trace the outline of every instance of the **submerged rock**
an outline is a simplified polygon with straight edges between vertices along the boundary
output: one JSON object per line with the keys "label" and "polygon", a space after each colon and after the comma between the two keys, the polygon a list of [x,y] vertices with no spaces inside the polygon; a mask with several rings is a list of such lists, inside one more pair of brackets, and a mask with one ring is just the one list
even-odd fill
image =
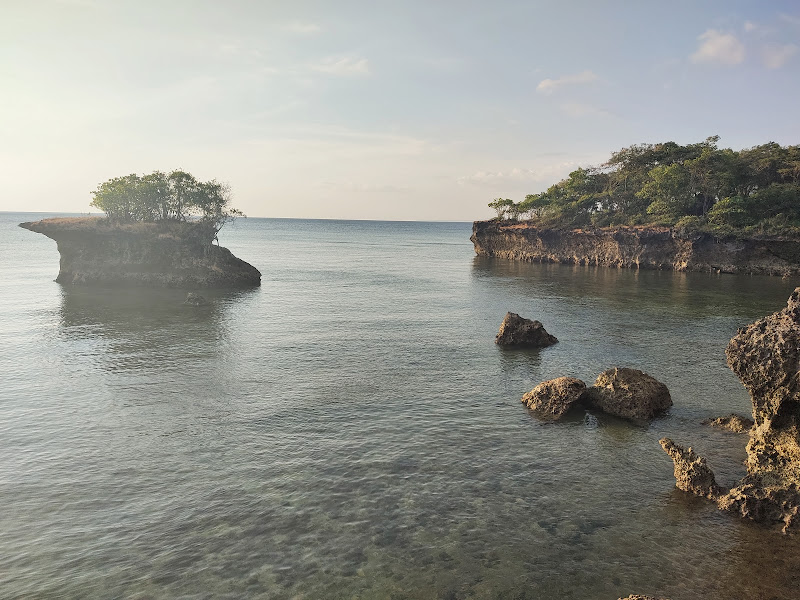
{"label": "submerged rock", "polygon": [[56,241],[60,256],[60,269],[56,281],[63,284],[85,285],[89,284],[151,286],[189,288],[247,287],[260,285],[261,274],[255,267],[236,257],[228,250],[212,243],[217,232],[213,224],[201,221],[193,222],[167,221],[148,223],[115,224],[104,217],[84,218],[57,218],[19,224],[24,228],[44,235]]}
{"label": "submerged rock", "polygon": [[201,295],[193,292],[188,292],[184,303],[189,305],[196,306],[203,306],[208,304],[207,299]]}
{"label": "submerged rock", "polygon": [[667,386],[646,373],[636,369],[615,367],[605,371],[598,376],[593,387],[587,389],[587,397],[591,406],[618,417],[635,420],[650,420],[667,410],[673,404]]}
{"label": "submerged rock", "polygon": [[542,382],[522,397],[521,401],[529,408],[546,418],[559,419],[581,400],[586,391],[586,384],[579,379],[568,377],[560,377],[555,379]]}
{"label": "submerged rock", "polygon": [[703,420],[701,424],[726,430],[737,433],[747,433],[754,425],[754,420],[735,414],[731,414],[727,416]]}
{"label": "submerged rock", "polygon": [[505,316],[501,324],[495,340],[496,344],[503,346],[532,347],[544,347],[549,346],[558,342],[557,338],[547,332],[539,321],[524,318],[515,313],[508,312]]}
{"label": "submerged rock", "polygon": [[691,448],[686,449],[676,444],[669,438],[662,438],[660,442],[661,446],[674,461],[674,475],[676,479],[676,486],[680,489],[698,496],[716,500],[724,490],[716,482],[714,474],[711,469],[707,466],[705,458],[696,455]]}

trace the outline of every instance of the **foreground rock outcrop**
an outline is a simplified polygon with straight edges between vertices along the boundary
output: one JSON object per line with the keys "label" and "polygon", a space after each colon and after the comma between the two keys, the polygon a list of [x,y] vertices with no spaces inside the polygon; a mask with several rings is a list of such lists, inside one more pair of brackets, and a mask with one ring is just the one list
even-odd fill
{"label": "foreground rock outcrop", "polygon": [[521,400],[526,406],[544,418],[549,419],[559,419],[583,399],[587,388],[585,383],[579,379],[571,377],[561,377],[556,379],[543,382],[524,395]]}
{"label": "foreground rock outcrop", "polygon": [[261,274],[255,267],[236,257],[228,250],[212,243],[216,233],[212,225],[202,222],[165,222],[116,225],[104,218],[60,218],[22,223],[21,227],[44,235],[56,241],[60,256],[60,269],[56,281],[65,284],[122,284],[190,288],[247,287],[260,285]]}
{"label": "foreground rock outcrop", "polygon": [[478,255],[531,262],[560,263],[630,268],[776,275],[780,276],[800,274],[800,241],[791,238],[735,239],[722,240],[707,234],[686,235],[676,230],[663,227],[623,227],[568,230],[541,228],[527,222],[520,222],[491,220],[474,222],[471,240]]}
{"label": "foreground rock outcrop", "polygon": [[588,387],[582,380],[570,377],[562,377],[540,383],[522,397],[521,401],[541,417],[554,420],[560,418],[573,408],[580,406],[601,411],[614,416],[635,421],[649,421],[665,411],[673,404],[667,387],[651,376],[636,369],[613,367],[600,374],[592,387]]}
{"label": "foreground rock outcrop", "polygon": [[[750,392],[755,422],[747,448],[747,476],[730,490],[722,490],[716,495],[698,494],[713,498],[721,509],[735,512],[747,518],[766,523],[783,523],[783,530],[788,531],[799,523],[797,516],[800,511],[800,420],[800,287],[790,297],[786,308],[739,330],[726,349],[728,364]],[[674,471],[678,474],[678,460]]]}
{"label": "foreground rock outcrop", "polygon": [[496,344],[507,347],[544,347],[549,346],[558,342],[557,338],[547,332],[539,321],[527,319],[522,317],[516,313],[508,312],[505,316],[501,324],[495,340]]}

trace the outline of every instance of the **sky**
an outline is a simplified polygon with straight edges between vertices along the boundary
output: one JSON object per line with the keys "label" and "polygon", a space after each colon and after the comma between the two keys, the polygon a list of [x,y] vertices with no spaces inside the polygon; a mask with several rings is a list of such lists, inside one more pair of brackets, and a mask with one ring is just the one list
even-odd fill
{"label": "sky", "polygon": [[517,200],[542,191],[577,168],[602,164],[613,152],[633,144],[672,141],[691,144],[719,134],[721,147],[739,149],[773,141],[786,145],[800,144],[800,2],[792,1],[695,0],[651,1],[407,1],[85,0],[0,0],[0,211],[89,212],[92,192],[104,180],[126,174],[183,169],[202,179],[230,183],[234,206],[254,217],[469,221],[493,216],[486,204],[498,196]]}

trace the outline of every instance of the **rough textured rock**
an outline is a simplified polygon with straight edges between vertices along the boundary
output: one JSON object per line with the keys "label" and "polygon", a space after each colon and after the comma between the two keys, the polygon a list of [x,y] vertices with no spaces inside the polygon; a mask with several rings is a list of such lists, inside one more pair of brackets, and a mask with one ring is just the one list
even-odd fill
{"label": "rough textured rock", "polygon": [[703,420],[701,424],[726,430],[737,433],[747,433],[754,425],[754,420],[735,414],[731,414],[727,416]]}
{"label": "rough textured rock", "polygon": [[524,395],[521,400],[527,407],[534,411],[540,416],[554,420],[560,418],[581,400],[586,390],[586,384],[579,379],[568,377],[561,377],[546,381],[539,384],[529,392]]}
{"label": "rough textured rock", "polygon": [[[719,507],[755,521],[769,524],[782,523],[784,533],[800,524],[800,424],[800,287],[791,294],[786,308],[739,330],[726,349],[728,364],[741,380],[751,395],[755,425],[749,430],[750,438],[747,448],[747,476],[731,489],[715,498]],[[675,472],[678,478],[677,461]]]}
{"label": "rough textured rock", "polygon": [[184,303],[189,305],[196,306],[203,306],[208,304],[207,299],[201,295],[193,292],[189,292],[186,297]]}
{"label": "rough textured rock", "polygon": [[662,413],[673,405],[668,388],[662,383],[646,373],[635,369],[614,367],[605,371],[598,376],[593,387],[587,389],[587,397],[590,405],[607,413],[623,418],[638,420],[649,420]]}
{"label": "rough textured rock", "polygon": [[800,274],[800,241],[791,238],[749,239],[735,239],[723,240],[707,234],[683,235],[678,231],[662,227],[622,227],[581,230],[563,230],[540,228],[530,223],[492,220],[474,222],[471,240],[478,255],[533,262],[548,262],[630,268],[757,274],[767,274],[779,276]]}
{"label": "rough textured rock", "polygon": [[125,225],[113,225],[105,218],[58,218],[19,224],[24,228],[40,233],[56,241],[60,255],[60,270],[56,281],[65,284],[123,284],[191,288],[259,286],[261,274],[255,267],[236,257],[228,250],[213,244],[215,232],[209,224],[180,222],[140,223]]}
{"label": "rough textured rock", "polygon": [[503,346],[532,347],[544,347],[549,346],[558,342],[557,338],[547,332],[539,321],[526,319],[515,313],[508,312],[505,316],[501,324],[495,340],[496,344]]}
{"label": "rough textured rock", "polygon": [[676,480],[676,486],[680,489],[698,496],[716,500],[724,491],[716,482],[714,474],[707,465],[705,458],[696,455],[691,448],[686,449],[676,444],[669,438],[662,438],[660,442],[661,446],[674,461],[674,473]]}

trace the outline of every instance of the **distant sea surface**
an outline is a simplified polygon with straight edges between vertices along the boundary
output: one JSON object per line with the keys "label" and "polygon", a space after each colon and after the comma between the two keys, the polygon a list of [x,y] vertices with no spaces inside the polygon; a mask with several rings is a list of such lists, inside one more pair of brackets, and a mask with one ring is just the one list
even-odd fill
{"label": "distant sea surface", "polygon": [[[208,293],[209,307],[184,306],[185,291],[65,287],[55,282],[59,256],[54,241],[16,226],[49,215],[0,213],[0,598],[245,598],[538,599],[611,600],[637,592],[678,599],[797,599],[800,586],[800,542],[720,512],[709,503],[675,490],[671,462],[657,442],[666,435],[706,456],[723,485],[742,475],[746,437],[700,426],[701,419],[750,410],[748,394],[725,364],[724,348],[738,327],[781,308],[798,280],[516,263],[475,257],[468,223],[431,223],[241,219],[221,231],[220,242],[263,272],[260,289]],[[667,416],[642,427],[588,412],[555,424],[540,423],[520,402],[520,397],[542,380],[568,374],[589,382],[611,365],[643,369],[668,385],[675,404]],[[543,350],[505,351],[493,344],[500,321],[508,310],[540,320],[561,342]]]}

